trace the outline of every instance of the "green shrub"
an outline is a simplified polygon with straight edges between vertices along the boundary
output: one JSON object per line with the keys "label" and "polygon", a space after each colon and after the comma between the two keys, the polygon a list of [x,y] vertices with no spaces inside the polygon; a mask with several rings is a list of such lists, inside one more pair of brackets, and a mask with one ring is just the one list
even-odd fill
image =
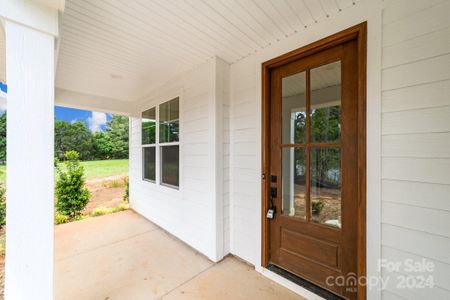
{"label": "green shrub", "polygon": [[54,220],[54,224],[57,225],[69,222],[70,218],[67,216],[59,213],[55,213]]}
{"label": "green shrub", "polygon": [[66,160],[62,165],[58,164],[56,169],[58,175],[55,194],[57,199],[56,204],[56,209],[58,213],[68,216],[69,218],[73,218],[81,214],[82,211],[88,203],[90,196],[90,192],[85,186],[84,168],[80,165],[79,158],[79,154],[75,151],[69,151],[65,153]]}
{"label": "green shrub", "polygon": [[2,228],[6,223],[6,190],[1,184],[0,186],[0,228]]}
{"label": "green shrub", "polygon": [[123,198],[124,201],[128,203],[129,201],[129,178],[127,177],[124,179],[125,183],[125,194]]}
{"label": "green shrub", "polygon": [[323,210],[324,204],[324,203],[320,201],[312,201],[312,213],[315,215],[321,214],[319,213]]}

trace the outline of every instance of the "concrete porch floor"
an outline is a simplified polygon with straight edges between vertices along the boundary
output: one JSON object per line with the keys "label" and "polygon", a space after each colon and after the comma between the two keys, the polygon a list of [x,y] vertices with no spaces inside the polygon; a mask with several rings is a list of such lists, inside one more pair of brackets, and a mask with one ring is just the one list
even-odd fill
{"label": "concrete porch floor", "polygon": [[289,290],[257,273],[252,267],[231,256],[216,264],[197,252],[133,211],[128,211],[57,226],[55,230],[55,299],[99,299],[103,300],[124,299],[271,299],[304,299]]}

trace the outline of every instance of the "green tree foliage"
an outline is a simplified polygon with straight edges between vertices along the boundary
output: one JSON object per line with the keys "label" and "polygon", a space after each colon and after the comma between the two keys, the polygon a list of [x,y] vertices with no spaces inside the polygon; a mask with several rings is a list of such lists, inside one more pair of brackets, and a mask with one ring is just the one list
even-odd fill
{"label": "green tree foliage", "polygon": [[84,123],[80,121],[74,122],[71,124],[65,121],[55,121],[55,156],[62,160],[64,159],[64,154],[68,151],[74,150],[78,152],[81,160],[89,160],[95,158],[94,143],[93,139],[92,134],[86,127]]}
{"label": "green tree foliage", "polygon": [[129,122],[128,117],[122,116],[114,115],[111,120],[107,122],[107,126],[105,134],[110,141],[111,146],[110,151],[111,158],[117,159],[124,158],[128,158],[129,140]]}
{"label": "green tree foliage", "polygon": [[0,161],[6,161],[6,112],[4,112],[2,116],[0,118]]}
{"label": "green tree foliage", "polygon": [[[105,131],[91,133],[83,121],[71,122],[55,120],[55,145],[54,143],[55,156],[60,160],[64,160],[66,151],[74,150],[78,152],[81,160],[118,159],[124,159],[128,158],[128,140],[129,136],[128,117],[114,115],[111,120],[107,122]],[[0,162],[6,161],[6,111],[0,118]]]}
{"label": "green tree foliage", "polygon": [[[337,187],[340,183],[340,149],[333,147],[327,147],[320,150],[317,148],[312,148],[311,152],[311,179],[317,187],[325,186],[332,187]],[[336,142],[340,140],[341,130],[341,106],[331,106],[322,108],[312,109],[310,117],[310,139],[312,143],[321,142]],[[303,143],[305,142],[306,126],[306,113],[299,113],[295,115],[296,141]],[[306,164],[304,155],[296,155],[296,165],[300,167]],[[317,206],[317,211],[321,208]]]}
{"label": "green tree foliage", "polygon": [[111,120],[107,122],[105,131],[91,133],[84,123],[80,121],[72,123],[64,121],[55,121],[55,156],[61,160],[65,159],[64,155],[66,151],[74,150],[78,152],[81,160],[116,159],[123,159],[128,158],[128,140],[129,136],[128,117],[120,116],[113,116]]}
{"label": "green tree foliage", "polygon": [[96,159],[111,159],[113,156],[113,147],[111,139],[109,135],[104,132],[100,131],[98,132],[93,133],[93,137],[96,156]]}
{"label": "green tree foliage", "polygon": [[6,223],[6,189],[2,186],[4,185],[0,185],[0,228],[2,228]]}
{"label": "green tree foliage", "polygon": [[57,169],[56,167],[58,177],[56,183],[55,193],[56,199],[56,209],[58,213],[68,216],[72,218],[79,216],[89,201],[90,196],[90,192],[85,186],[84,168],[79,164],[79,154],[75,151],[69,151],[64,154],[66,161],[61,164],[57,164]]}

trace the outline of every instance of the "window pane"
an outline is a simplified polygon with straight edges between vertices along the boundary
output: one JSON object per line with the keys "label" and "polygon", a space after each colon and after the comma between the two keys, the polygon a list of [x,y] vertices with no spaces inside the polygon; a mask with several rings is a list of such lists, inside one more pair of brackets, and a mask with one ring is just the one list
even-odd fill
{"label": "window pane", "polygon": [[159,111],[160,123],[159,121],[160,130],[159,135],[160,143],[177,142],[179,141],[179,97],[172,100],[164,103],[160,105],[160,113]]}
{"label": "window pane", "polygon": [[143,145],[148,144],[154,144],[156,141],[156,108],[154,107],[142,113],[142,143]]}
{"label": "window pane", "polygon": [[317,148],[311,147],[311,171],[310,175],[311,191],[311,221],[341,228],[341,178],[340,155],[340,149],[336,147],[329,147]]}
{"label": "window pane", "polygon": [[156,156],[155,151],[156,147],[144,147],[143,150],[143,177],[148,180],[155,181],[156,179],[156,174],[155,170],[156,162],[155,163]]}
{"label": "window pane", "polygon": [[338,61],[315,68],[311,70],[311,114],[311,142],[336,142],[340,140],[341,130],[341,63]]}
{"label": "window pane", "polygon": [[175,186],[179,187],[179,148],[178,144],[173,146],[161,146],[161,183]]}
{"label": "window pane", "polygon": [[305,148],[284,148],[282,154],[282,214],[290,216],[305,219],[306,215],[305,202],[305,190],[306,192],[305,183],[306,161]]}
{"label": "window pane", "polygon": [[302,72],[286,77],[282,78],[282,143],[284,144],[305,143],[306,113],[306,97],[305,93],[306,89],[306,72]]}

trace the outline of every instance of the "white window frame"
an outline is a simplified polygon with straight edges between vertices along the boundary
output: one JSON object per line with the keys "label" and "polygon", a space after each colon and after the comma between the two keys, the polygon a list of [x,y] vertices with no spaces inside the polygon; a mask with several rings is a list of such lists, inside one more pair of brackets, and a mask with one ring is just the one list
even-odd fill
{"label": "white window frame", "polygon": [[[141,121],[140,123],[141,127],[141,131],[140,140],[141,144],[142,168],[142,180],[145,181],[152,183],[156,183],[158,178],[158,174],[157,170],[158,164],[158,132],[159,134],[158,125],[158,105],[151,107],[141,112]],[[143,112],[155,108],[155,127],[156,125],[155,134],[155,143],[151,144],[142,144],[142,116]],[[153,180],[145,178],[144,170],[144,165],[145,161],[144,156],[144,148],[149,148],[154,146],[155,150],[155,180]]]}
{"label": "white window frame", "polygon": [[[142,152],[142,177],[144,181],[157,185],[175,190],[180,190],[181,182],[181,147],[180,143],[181,137],[181,96],[170,97],[167,101],[160,102],[152,106],[141,111],[141,139],[140,137]],[[178,98],[179,112],[178,121],[179,125],[178,142],[170,142],[160,143],[160,106],[163,104],[175,99]],[[179,185],[177,186],[165,183],[162,182],[162,153],[161,149],[166,146],[178,146],[179,152],[179,161],[178,165],[179,181]],[[142,144],[142,113],[153,108],[155,108],[156,121],[155,142],[154,144]],[[144,176],[144,147],[155,147],[155,180],[145,179]]]}

